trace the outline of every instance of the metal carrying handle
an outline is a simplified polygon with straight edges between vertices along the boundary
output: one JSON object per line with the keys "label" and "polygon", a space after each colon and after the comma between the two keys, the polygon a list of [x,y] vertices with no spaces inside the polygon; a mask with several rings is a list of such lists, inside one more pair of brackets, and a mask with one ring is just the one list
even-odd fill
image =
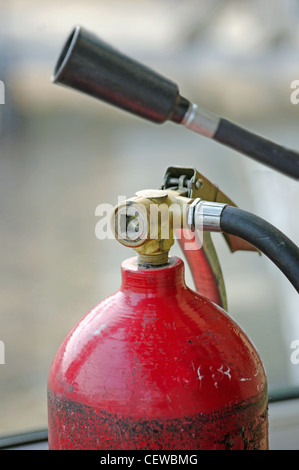
{"label": "metal carrying handle", "polygon": [[[189,221],[190,229],[181,230],[176,238],[187,262],[197,291],[227,311],[227,299],[224,280],[219,260],[211,235],[210,231],[204,231],[199,235],[197,230],[192,225],[192,221]],[[175,190],[180,194],[193,199],[195,204],[198,199],[225,204],[236,207],[235,203],[229,198],[216,186],[194,168],[183,168],[176,166],[167,168],[162,188]],[[252,251],[260,253],[258,249],[243,239],[227,233],[222,233],[228,247],[232,253],[236,251]],[[198,246],[193,250],[185,249],[192,238],[193,233],[193,243]],[[191,212],[192,204],[188,212]],[[209,228],[213,231],[213,227]]]}

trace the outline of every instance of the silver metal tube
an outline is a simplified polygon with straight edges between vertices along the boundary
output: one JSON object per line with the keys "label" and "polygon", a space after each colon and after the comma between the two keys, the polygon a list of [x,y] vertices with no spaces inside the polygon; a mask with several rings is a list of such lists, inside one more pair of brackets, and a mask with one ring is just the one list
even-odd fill
{"label": "silver metal tube", "polygon": [[195,104],[191,104],[181,123],[183,125],[187,128],[195,132],[210,138],[213,138],[218,128],[221,117],[215,114],[214,114]]}
{"label": "silver metal tube", "polygon": [[187,222],[190,228],[194,230],[216,232],[222,232],[220,224],[221,216],[223,209],[228,205],[224,203],[205,201],[200,199],[196,199],[189,207]]}

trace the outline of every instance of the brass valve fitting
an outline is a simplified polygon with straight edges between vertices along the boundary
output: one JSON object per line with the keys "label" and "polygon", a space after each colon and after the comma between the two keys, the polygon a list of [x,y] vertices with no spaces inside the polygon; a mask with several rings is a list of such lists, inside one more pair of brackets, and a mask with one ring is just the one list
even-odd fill
{"label": "brass valve fitting", "polygon": [[112,221],[112,229],[117,240],[125,246],[133,248],[137,252],[139,265],[145,267],[161,266],[167,264],[169,251],[174,242],[175,230],[183,228],[187,221],[187,217],[188,209],[193,200],[179,195],[176,191],[170,190],[154,190],[150,189],[137,192],[135,197],[127,200],[116,207],[113,214]]}

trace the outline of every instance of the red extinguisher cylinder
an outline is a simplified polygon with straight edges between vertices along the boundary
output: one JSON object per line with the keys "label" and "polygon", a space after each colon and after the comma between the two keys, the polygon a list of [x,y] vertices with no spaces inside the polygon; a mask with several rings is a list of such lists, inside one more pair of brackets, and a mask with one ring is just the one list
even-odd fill
{"label": "red extinguisher cylinder", "polygon": [[155,268],[139,268],[135,257],[124,261],[121,268],[122,284],[118,291],[100,303],[79,321],[63,342],[52,363],[48,383],[49,449],[143,449],[186,450],[237,449],[256,450],[268,449],[267,381],[262,362],[254,346],[241,328],[223,309],[189,288],[185,282],[183,261],[173,256],[167,266]]}

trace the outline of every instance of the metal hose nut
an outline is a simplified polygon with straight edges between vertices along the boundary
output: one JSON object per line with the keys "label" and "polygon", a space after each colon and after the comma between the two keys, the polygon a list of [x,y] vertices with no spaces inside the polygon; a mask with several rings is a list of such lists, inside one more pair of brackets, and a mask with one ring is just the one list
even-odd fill
{"label": "metal hose nut", "polygon": [[192,203],[189,208],[187,220],[189,226],[194,232],[195,228],[197,230],[213,232],[220,232],[222,231],[220,223],[222,211],[228,205],[225,203],[221,203],[215,202],[205,201],[197,197]]}

